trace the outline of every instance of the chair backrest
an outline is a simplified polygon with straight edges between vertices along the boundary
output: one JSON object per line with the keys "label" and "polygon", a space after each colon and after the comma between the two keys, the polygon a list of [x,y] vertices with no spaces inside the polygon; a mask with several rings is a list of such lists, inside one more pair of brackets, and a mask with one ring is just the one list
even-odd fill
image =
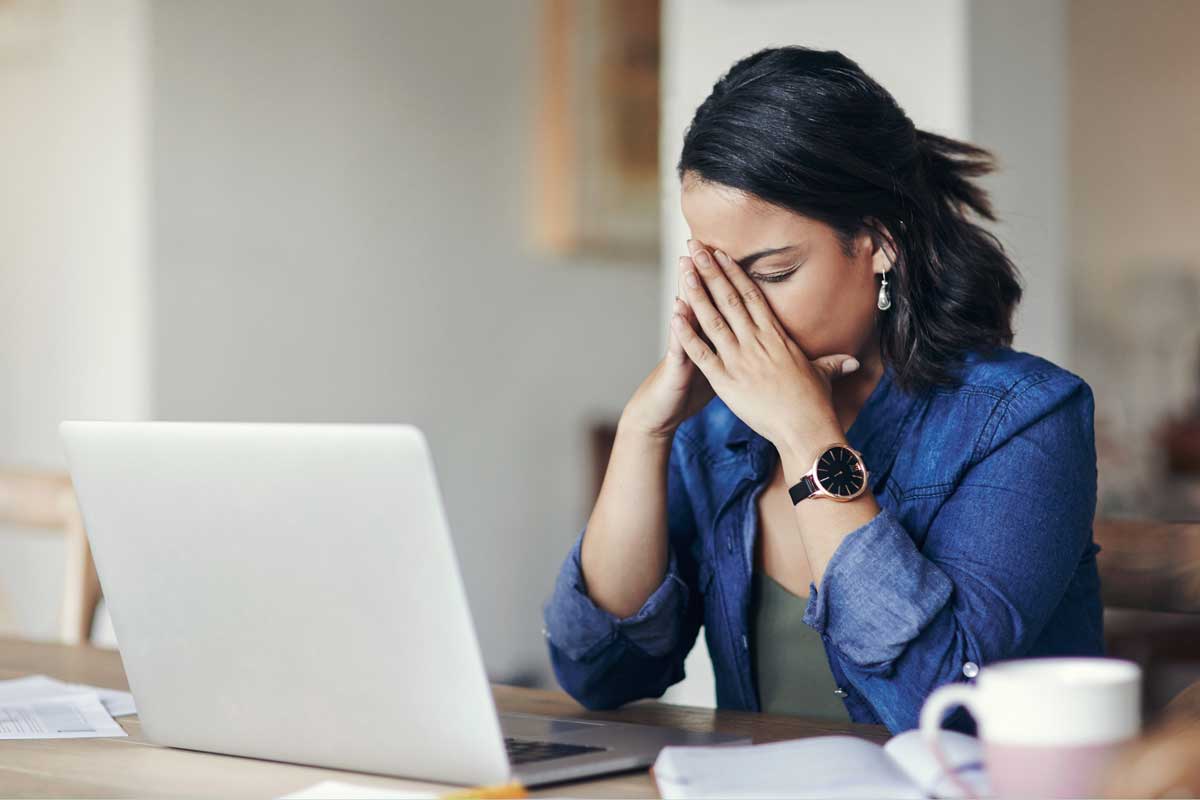
{"label": "chair backrest", "polygon": [[1129,519],[1099,519],[1094,526],[1094,538],[1102,548],[1098,558],[1105,607],[1160,612],[1200,614],[1200,523],[1176,523]]}
{"label": "chair backrest", "polygon": [[65,579],[58,638],[65,643],[74,644],[90,641],[93,617],[100,597],[100,589],[84,528],[70,477],[65,473],[0,470],[0,523],[32,530],[41,530],[65,536]]}

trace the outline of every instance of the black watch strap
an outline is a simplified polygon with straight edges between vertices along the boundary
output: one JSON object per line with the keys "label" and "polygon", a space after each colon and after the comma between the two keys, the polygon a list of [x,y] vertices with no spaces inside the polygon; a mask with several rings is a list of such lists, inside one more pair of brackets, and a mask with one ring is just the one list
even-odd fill
{"label": "black watch strap", "polygon": [[801,481],[789,489],[789,495],[794,505],[809,497],[817,491],[818,487],[812,475],[805,475]]}

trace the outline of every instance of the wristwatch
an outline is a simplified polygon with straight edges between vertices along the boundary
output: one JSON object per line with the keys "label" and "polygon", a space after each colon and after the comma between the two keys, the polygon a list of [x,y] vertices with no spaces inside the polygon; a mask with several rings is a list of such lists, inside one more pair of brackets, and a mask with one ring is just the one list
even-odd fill
{"label": "wristwatch", "polygon": [[866,491],[869,473],[865,467],[861,454],[845,444],[833,444],[824,449],[815,461],[810,471],[796,484],[788,490],[794,505],[809,497],[825,497],[842,503],[855,499]]}

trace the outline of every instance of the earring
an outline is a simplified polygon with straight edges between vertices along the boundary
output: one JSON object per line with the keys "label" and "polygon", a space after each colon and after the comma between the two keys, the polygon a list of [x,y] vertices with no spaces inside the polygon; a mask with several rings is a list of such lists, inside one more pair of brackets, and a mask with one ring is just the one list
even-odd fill
{"label": "earring", "polygon": [[884,311],[888,310],[891,306],[891,302],[890,295],[888,291],[888,285],[887,276],[886,272],[882,274],[882,280],[878,295],[877,304],[879,310]]}

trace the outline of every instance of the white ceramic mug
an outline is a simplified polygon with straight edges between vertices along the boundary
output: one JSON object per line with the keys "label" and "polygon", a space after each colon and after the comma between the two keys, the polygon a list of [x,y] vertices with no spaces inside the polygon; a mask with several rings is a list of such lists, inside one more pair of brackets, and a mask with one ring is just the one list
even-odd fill
{"label": "white ceramic mug", "polygon": [[1139,734],[1141,723],[1141,669],[1133,662],[1102,658],[1042,658],[1001,662],[982,668],[973,685],[956,683],[939,687],[926,699],[920,718],[921,733],[942,764],[946,763],[937,743],[944,713],[956,706],[965,706],[975,720],[983,747],[989,783],[996,797],[1087,797],[1098,792],[1106,765],[1121,746]]}

